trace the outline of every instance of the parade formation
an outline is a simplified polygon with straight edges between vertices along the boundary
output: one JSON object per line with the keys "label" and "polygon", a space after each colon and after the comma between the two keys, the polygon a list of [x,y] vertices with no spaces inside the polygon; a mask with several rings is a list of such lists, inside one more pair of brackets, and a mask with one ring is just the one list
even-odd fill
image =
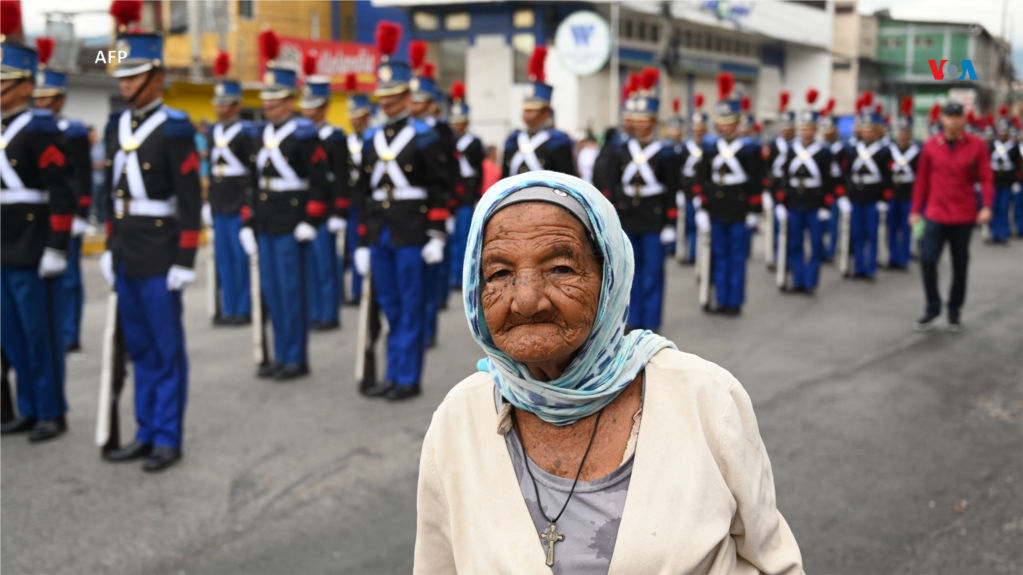
{"label": "parade formation", "polygon": [[[315,74],[315,60],[307,54],[302,74],[279,61],[280,42],[273,30],[260,31],[258,45],[268,62],[261,82],[262,122],[241,120],[243,91],[226,52],[216,58],[208,192],[204,197],[193,123],[186,114],[164,105],[163,37],[139,29],[140,3],[114,2],[118,49],[130,54],[110,68],[128,108],[111,115],[106,132],[105,185],[94,199],[86,127],[61,115],[64,100],[73,97],[62,74],[45,66],[54,44],[44,37],[35,49],[6,39],[21,25],[5,13],[2,80],[3,135],[0,156],[2,235],[2,340],[5,389],[9,368],[17,380],[16,401],[5,403],[3,434],[24,433],[36,443],[65,433],[64,356],[92,339],[79,331],[83,293],[80,262],[86,216],[93,201],[106,205],[106,246],[99,263],[111,291],[97,441],[107,462],[143,461],[146,472],[162,471],[181,459],[189,376],[181,293],[195,280],[196,253],[205,234],[215,272],[208,277],[214,324],[229,337],[252,330],[256,377],[284,382],[308,375],[316,366],[307,349],[310,333],[357,329],[360,356],[351,358],[358,390],[367,397],[403,400],[420,395],[426,357],[445,335],[436,328],[452,291],[463,286],[463,263],[473,212],[483,194],[485,144],[472,132],[464,82],[454,81],[449,94],[441,93],[424,43],[414,42],[400,55],[402,27],[383,21],[375,33],[380,59],[373,96],[358,93],[354,74],[345,79],[351,134],[327,122],[332,80]],[[621,96],[621,124],[608,129],[592,171],[592,183],[613,204],[636,258],[626,329],[657,331],[666,305],[680,303],[665,279],[665,265],[693,266],[700,301],[681,302],[730,319],[743,314],[747,282],[774,281],[782,294],[814,295],[823,264],[834,263],[849,280],[879,281],[878,268],[905,271],[919,252],[915,182],[924,144],[913,139],[912,97],[887,114],[868,91],[858,98],[853,138],[841,139],[833,108],[815,88],[796,96],[780,93],[775,137],[767,137],[731,73],[719,74],[717,101],[704,113],[705,96],[697,93],[685,118],[677,99],[664,125],[658,95],[666,79],[653,67],[630,76]],[[984,239],[995,245],[1023,235],[1023,125],[1002,105],[994,116],[974,116],[965,129],[987,140],[990,163],[978,167],[977,203],[993,211]],[[540,170],[577,176],[576,142],[558,128],[545,69],[547,48],[538,45],[528,61],[529,90],[522,104],[522,126],[503,142],[502,178]],[[136,434],[129,442],[118,438],[117,405],[129,359],[134,383]],[[931,113],[929,133],[941,139],[942,116],[964,113],[950,104]],[[343,305],[361,306],[358,325],[340,325]],[[767,275],[751,269],[757,235]],[[374,349],[382,332],[385,364],[376,370]]]}

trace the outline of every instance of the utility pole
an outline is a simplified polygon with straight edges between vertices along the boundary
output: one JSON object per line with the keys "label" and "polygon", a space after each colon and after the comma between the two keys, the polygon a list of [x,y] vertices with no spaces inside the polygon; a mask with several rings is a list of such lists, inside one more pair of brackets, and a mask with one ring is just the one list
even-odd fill
{"label": "utility pole", "polygon": [[201,53],[200,6],[198,0],[188,0],[187,9],[188,22],[191,44],[191,53],[190,76],[191,81],[195,83],[201,82],[203,78],[203,70]]}
{"label": "utility pole", "polygon": [[610,125],[617,125],[617,121],[619,105],[619,19],[619,14],[620,6],[619,2],[612,2],[610,7],[611,13],[610,33],[611,41],[610,67],[609,74],[609,86],[610,92],[609,97]]}

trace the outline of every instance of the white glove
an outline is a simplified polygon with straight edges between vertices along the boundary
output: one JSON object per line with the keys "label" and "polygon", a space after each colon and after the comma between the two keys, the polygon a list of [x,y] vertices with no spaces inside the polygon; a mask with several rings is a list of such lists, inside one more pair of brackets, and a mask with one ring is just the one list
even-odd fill
{"label": "white glove", "polygon": [[258,245],[253,230],[248,227],[243,227],[239,233],[239,240],[243,249],[248,256],[252,256],[258,254]]}
{"label": "white glove", "polygon": [[888,203],[884,201],[878,201],[876,205],[877,209],[880,213],[887,213],[889,208]]}
{"label": "white glove", "polygon": [[353,262],[356,270],[360,275],[364,276],[368,274],[370,270],[370,248],[366,247],[359,247],[355,249],[353,256]]}
{"label": "white glove", "polygon": [[424,261],[427,265],[431,265],[443,262],[445,242],[444,240],[436,237],[431,237],[422,249],[421,253]]}
{"label": "white glove", "polygon": [[845,213],[850,213],[852,210],[852,205],[850,200],[846,196],[842,196],[837,201],[840,212]]}
{"label": "white glove", "polygon": [[774,205],[774,199],[772,194],[765,190],[762,194],[762,203],[766,211],[770,210]]}
{"label": "white glove", "polygon": [[445,224],[446,233],[450,236],[455,233],[456,224],[456,220],[454,216],[453,216],[446,219]]}
{"label": "white glove", "polygon": [[676,206],[680,211],[685,209],[686,205],[686,200],[684,192],[676,192]]}
{"label": "white glove", "polygon": [[751,230],[757,228],[759,221],[757,215],[753,213],[749,213],[746,217],[746,227]]}
{"label": "white glove", "polygon": [[347,222],[345,219],[335,216],[331,216],[327,222],[327,227],[330,232],[335,234],[340,232],[342,233],[346,231],[347,227]]}
{"label": "white glove", "polygon": [[194,281],[196,277],[194,270],[176,265],[173,265],[170,269],[167,276],[167,289],[170,291],[179,291]]}
{"label": "white glove", "polygon": [[85,235],[88,227],[88,223],[83,217],[75,216],[73,220],[71,231],[71,237],[81,237]]}
{"label": "white glove", "polygon": [[1013,183],[1011,187],[1011,192],[1015,194],[1021,193],[1022,190],[1023,192],[1023,185],[1022,187],[1020,183]]}
{"label": "white glove", "polygon": [[112,253],[108,250],[101,255],[100,262],[100,266],[103,277],[110,286],[114,286],[116,277],[113,268]]}
{"label": "white glove", "polygon": [[698,231],[707,233],[711,231],[711,224],[709,216],[706,211],[700,210],[695,215],[695,221]]}
{"label": "white glove", "polygon": [[45,248],[38,270],[39,277],[45,279],[54,277],[63,273],[67,266],[67,257],[66,253],[50,248]]}
{"label": "white glove", "polygon": [[831,220],[831,211],[826,208],[818,208],[818,217],[819,221],[824,222]]}
{"label": "white glove", "polygon": [[775,216],[779,222],[783,222],[787,221],[788,212],[783,204],[779,204],[775,206],[774,211]]}
{"label": "white glove", "polygon": [[298,224],[294,230],[293,234],[296,240],[303,243],[311,241],[315,239],[317,235],[317,229],[308,223],[303,221]]}
{"label": "white glove", "polygon": [[213,220],[211,208],[209,203],[204,203],[201,210],[201,217],[203,222],[206,227],[213,227]]}
{"label": "white glove", "polygon": [[676,241],[677,239],[677,234],[675,228],[672,226],[667,226],[663,228],[660,234],[660,241],[662,245],[666,245]]}
{"label": "white glove", "polygon": [[699,210],[701,208],[702,204],[702,198],[699,196],[694,196],[692,202],[695,210]]}

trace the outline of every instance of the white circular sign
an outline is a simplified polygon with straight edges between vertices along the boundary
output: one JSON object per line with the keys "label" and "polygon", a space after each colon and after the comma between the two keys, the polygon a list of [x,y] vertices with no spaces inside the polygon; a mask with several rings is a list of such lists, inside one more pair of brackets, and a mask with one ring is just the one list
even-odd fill
{"label": "white circular sign", "polygon": [[558,27],[555,36],[555,48],[560,61],[567,70],[579,76],[587,76],[598,72],[608,60],[611,48],[611,39],[609,26],[599,14],[591,11],[577,11],[565,18]]}

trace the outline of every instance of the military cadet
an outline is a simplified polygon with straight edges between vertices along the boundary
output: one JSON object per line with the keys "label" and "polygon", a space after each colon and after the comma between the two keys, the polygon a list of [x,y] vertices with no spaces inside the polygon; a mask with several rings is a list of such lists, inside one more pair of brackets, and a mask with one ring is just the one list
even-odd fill
{"label": "military cadet", "polygon": [[3,239],[0,249],[0,346],[3,351],[5,370],[8,359],[17,376],[17,416],[0,426],[1,434],[29,432],[30,441],[37,442],[54,438],[66,431],[64,386],[65,376],[65,352],[59,329],[60,293],[68,256],[68,244],[75,212],[75,194],[70,163],[61,133],[53,113],[49,109],[31,110],[29,105],[39,57],[34,49],[6,40],[21,27],[20,8],[18,4],[13,18],[9,12],[0,24],[2,60],[0,67],[0,109],[2,113],[2,135],[0,139],[0,211]]}
{"label": "military cadet", "polygon": [[313,121],[294,115],[297,92],[297,71],[278,65],[274,60],[279,52],[279,41],[272,29],[260,33],[259,42],[264,55],[270,60],[264,75],[261,94],[263,115],[267,122],[261,127],[260,146],[255,159],[256,188],[252,217],[240,233],[240,240],[248,254],[258,253],[262,294],[268,308],[273,329],[274,361],[265,363],[257,372],[258,377],[287,380],[309,374],[307,347],[309,331],[305,267],[311,256],[309,245],[317,236],[317,229],[327,214],[331,196],[330,161]]}
{"label": "military cadet", "polygon": [[932,136],[936,135],[942,131],[943,127],[942,123],[940,122],[941,104],[936,103],[932,107],[929,114],[928,135]]}
{"label": "military cadet", "polygon": [[567,135],[553,127],[553,112],[550,106],[553,88],[545,83],[545,73],[544,68],[547,51],[545,46],[537,46],[528,63],[530,81],[527,95],[523,102],[523,121],[526,125],[526,130],[515,130],[509,137],[505,145],[502,178],[532,171],[547,170],[576,176],[573,155],[573,142]]}
{"label": "military cadet", "polygon": [[[760,138],[756,128],[756,122],[751,110],[751,98],[743,94],[740,99],[740,117],[738,131],[740,136],[761,145]],[[753,238],[757,230],[759,222],[759,217],[763,212],[763,193],[751,198],[751,212],[747,216],[747,257],[751,256],[752,252]]]}
{"label": "military cadet", "polygon": [[891,176],[893,196],[889,203],[888,217],[889,269],[907,270],[910,261],[912,233],[909,224],[909,215],[912,202],[912,193],[921,147],[913,138],[913,98],[907,95],[901,102],[901,114],[897,117],[896,138],[888,147],[892,158]]}
{"label": "military cadet", "polygon": [[[195,130],[186,114],[163,105],[164,72],[162,35],[134,29],[119,35],[116,48],[130,55],[120,60],[111,74],[119,81],[120,95],[131,108],[111,115],[106,131],[107,163],[107,213],[113,217],[109,220],[107,246],[100,263],[103,274],[118,294],[118,312],[127,350],[134,364],[135,412],[139,425],[134,442],[125,447],[103,453],[107,461],[122,462],[148,457],[142,469],[148,472],[162,471],[180,460],[188,382],[188,361],[184,335],[182,290],[195,280],[194,263],[200,235],[202,199],[199,158],[195,146]],[[112,7],[122,30],[134,20]]]}
{"label": "military cadet", "polygon": [[612,201],[632,246],[635,260],[635,272],[631,289],[628,323],[629,328],[657,330],[661,325],[664,290],[664,270],[665,246],[676,241],[675,220],[678,212],[673,194],[679,185],[679,168],[672,142],[657,139],[657,121],[659,102],[654,96],[659,77],[657,68],[645,68],[642,73],[642,80],[638,92],[627,101],[626,113],[632,120],[634,133],[619,155],[617,184],[612,195]]}
{"label": "military cadet", "polygon": [[308,262],[306,268],[306,283],[310,329],[320,331],[340,328],[340,307],[342,298],[340,260],[345,255],[337,253],[336,234],[346,233],[350,195],[347,137],[342,129],[328,124],[326,120],[330,105],[331,95],[330,77],[315,75],[317,60],[313,54],[305,53],[303,61],[305,82],[299,104],[303,117],[313,122],[329,160],[327,179],[329,183],[329,215],[319,227],[316,238],[310,245]]}
{"label": "military cadet", "polygon": [[676,154],[680,154],[684,148],[683,142],[685,121],[679,114],[680,108],[680,100],[676,98],[672,102],[672,115],[668,120],[666,124],[666,134],[672,145],[673,149]]}
{"label": "military cadet", "polygon": [[[884,118],[867,104],[857,116],[855,121],[860,130],[861,137],[854,146],[847,149],[845,162],[848,166],[846,195],[839,199],[841,211],[850,213],[850,241],[854,264],[852,278],[873,280],[877,265],[877,244],[879,217],[879,204],[887,203],[886,196],[890,197],[890,170],[891,152],[881,141]],[[865,105],[873,97],[864,100]]]}
{"label": "military cadet", "polygon": [[[807,107],[799,113],[798,122],[799,136],[791,141],[783,168],[784,180],[782,189],[777,194],[775,200],[775,213],[779,222],[787,222],[787,238],[778,237],[782,244],[778,250],[785,249],[787,265],[791,271],[791,286],[785,285],[780,286],[784,292],[812,295],[818,284],[823,249],[822,238],[822,226],[832,216],[828,208],[833,201],[831,172],[832,158],[829,144],[816,139],[818,115],[813,107],[819,92],[811,87],[806,95]],[[809,259],[804,253],[804,246],[808,238],[810,245]]]}
{"label": "military cadet", "polygon": [[695,217],[702,204],[703,183],[701,179],[702,173],[701,169],[704,155],[704,140],[707,130],[708,116],[702,109],[704,101],[704,95],[697,93],[694,100],[695,110],[691,118],[691,136],[684,141],[684,152],[680,153],[679,161],[681,168],[680,186],[682,191],[682,196],[676,199],[684,202],[678,206],[680,218],[684,216],[686,220],[685,231],[686,235],[685,242],[687,249],[680,262],[688,264],[695,262],[697,227],[695,221]]}
{"label": "military cadet", "polygon": [[[348,165],[348,186],[351,194],[359,180],[362,164],[363,139],[372,114],[372,105],[367,95],[358,93],[358,82],[355,74],[347,74],[345,80],[345,85],[348,96],[347,104],[349,121],[353,131],[346,137]],[[359,242],[360,211],[357,203],[349,201],[348,224],[346,232],[346,260],[350,262]],[[346,305],[357,306],[362,294],[362,275],[351,265],[351,298],[345,301]]]}
{"label": "military cadet", "polygon": [[732,316],[739,315],[744,301],[747,248],[747,218],[752,206],[752,196],[761,194],[762,156],[760,146],[754,142],[738,136],[740,102],[730,97],[735,83],[730,73],[718,74],[719,100],[715,109],[715,123],[719,136],[711,143],[705,145],[701,174],[704,202],[696,218],[698,228],[711,231],[712,275],[717,303],[717,307],[707,308],[708,312]]}
{"label": "military cadet", "polygon": [[1021,170],[1015,183],[1011,186],[1012,198],[1013,220],[1016,238],[1023,238],[1023,124],[1018,117],[1012,117],[1012,123],[1014,128],[1013,133],[1017,158],[1020,158],[1020,162]]}
{"label": "military cadet", "polygon": [[[839,138],[838,129],[833,114],[836,99],[832,98],[820,112],[818,124],[824,141],[831,152],[832,160],[829,170],[832,182],[835,199],[845,195],[844,169],[842,164],[846,156],[844,152],[846,143]],[[830,262],[834,257],[838,242],[840,212],[837,200],[830,205],[831,218],[824,223],[823,230],[825,238],[824,245],[823,262]]]}
{"label": "military cadet", "polygon": [[87,219],[92,199],[92,164],[88,130],[81,122],[60,117],[66,101],[67,76],[46,66],[55,46],[51,38],[37,38],[40,67],[33,95],[35,108],[51,110],[66,141],[67,158],[70,162],[77,201],[76,213],[72,226],[68,252],[68,267],[63,275],[62,306],[62,339],[68,353],[80,350],[80,329],[84,299],[84,291],[80,262],[83,237],[87,228]]}
{"label": "military cadet", "polygon": [[211,176],[208,193],[208,203],[203,206],[203,215],[207,225],[212,225],[214,232],[216,273],[222,312],[215,320],[215,325],[243,325],[251,323],[251,308],[249,259],[238,237],[243,225],[243,212],[248,209],[252,192],[251,165],[250,158],[254,140],[259,136],[251,123],[240,119],[243,93],[239,82],[225,78],[230,66],[230,56],[225,52],[220,52],[214,61],[214,76],[218,78],[214,87],[213,105],[218,121],[211,127],[209,136],[213,146],[210,154]]}
{"label": "military cadet", "polygon": [[483,144],[478,137],[468,132],[470,110],[465,101],[465,85],[461,82],[453,82],[451,89],[452,104],[449,113],[450,125],[457,139],[455,156],[458,169],[458,182],[455,187],[455,197],[457,201],[457,211],[454,215],[455,226],[450,239],[451,244],[450,283],[452,287],[461,288],[462,282],[462,269],[467,240],[475,207],[481,196],[482,163],[484,156]]}
{"label": "military cadet", "polygon": [[435,130],[410,116],[411,95],[410,90],[411,70],[408,64],[392,58],[400,40],[401,26],[384,20],[377,27],[377,45],[382,56],[378,71],[376,95],[387,122],[366,132],[362,156],[363,168],[357,190],[363,222],[359,248],[353,256],[361,274],[372,268],[377,299],[388,320],[387,370],[383,381],[363,392],[370,396],[399,400],[420,394],[425,344],[424,338],[426,266],[441,263],[446,241],[445,224],[450,214],[446,203],[448,182],[443,148]]}
{"label": "military cadet", "polygon": [[790,145],[795,136],[795,113],[788,109],[790,98],[789,92],[782,91],[779,98],[778,127],[779,133],[771,142],[767,159],[767,165],[769,169],[768,177],[771,182],[770,187],[774,194],[784,187],[785,176],[782,170],[787,158]]}
{"label": "military cadet", "polygon": [[630,74],[628,80],[622,88],[620,124],[619,128],[610,127],[605,131],[603,144],[594,162],[593,179],[593,184],[605,197],[610,198],[612,188],[616,185],[617,169],[617,156],[633,133],[632,120],[624,114],[627,102],[631,96],[637,89],[639,74]]}
{"label": "military cadet", "polygon": [[1002,105],[999,110],[999,116],[995,125],[996,137],[989,145],[991,166],[994,173],[994,183],[995,193],[990,228],[992,243],[1007,244],[1010,236],[1009,207],[1014,188],[1019,189],[1021,164],[1020,149],[1012,137],[1013,127],[1008,112],[1008,106]]}

